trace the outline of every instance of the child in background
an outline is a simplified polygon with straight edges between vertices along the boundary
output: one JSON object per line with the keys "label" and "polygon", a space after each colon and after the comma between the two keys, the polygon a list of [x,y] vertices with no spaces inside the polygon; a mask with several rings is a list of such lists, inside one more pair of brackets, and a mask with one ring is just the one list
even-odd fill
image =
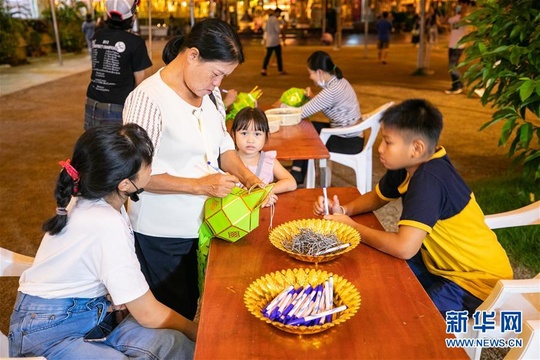
{"label": "child in background", "polygon": [[231,132],[232,137],[235,142],[238,155],[246,167],[251,170],[254,174],[267,184],[271,183],[277,180],[268,201],[264,206],[270,206],[278,200],[276,194],[295,190],[297,187],[296,182],[291,174],[276,159],[277,151],[261,151],[268,140],[270,132],[268,121],[266,116],[262,110],[258,108],[245,107],[238,112],[233,122]]}
{"label": "child in background", "polygon": [[[476,201],[474,195],[451,163],[444,148],[438,144],[443,125],[442,116],[438,109],[424,99],[411,99],[387,109],[381,119],[382,141],[378,149],[381,162],[388,169],[374,190],[360,196],[342,207],[336,195],[329,204],[333,215],[327,215],[323,218],[350,224],[361,233],[363,242],[383,252],[408,261],[409,266],[443,316],[449,311],[468,311],[471,317],[475,310],[488,296],[499,279],[511,279],[514,274],[505,251],[498,241],[494,232],[485,224],[483,212]],[[390,201],[402,197],[403,208],[397,233],[387,232],[366,227],[353,221],[350,216],[379,209]],[[321,196],[314,206],[314,213],[322,215],[325,209]]]}

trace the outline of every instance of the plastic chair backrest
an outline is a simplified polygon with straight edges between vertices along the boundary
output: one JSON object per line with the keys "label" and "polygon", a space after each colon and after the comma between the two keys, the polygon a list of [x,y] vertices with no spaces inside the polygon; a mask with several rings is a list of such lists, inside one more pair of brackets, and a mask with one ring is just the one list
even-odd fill
{"label": "plastic chair backrest", "polygon": [[[495,312],[495,320],[497,325],[495,329],[482,331],[472,329],[474,323],[471,318],[468,323],[468,332],[454,335],[463,338],[514,338],[517,336],[513,331],[505,332],[501,332],[500,327],[500,315],[502,310],[522,311],[521,319],[524,327],[526,322],[530,320],[536,320],[540,318],[540,273],[532,279],[499,280],[488,297],[477,309],[476,311]],[[482,352],[482,347],[464,348],[470,359],[479,360]],[[526,342],[532,340],[532,336],[523,336],[524,347],[529,346]],[[535,351],[534,346],[539,346],[532,344],[531,352]],[[515,354],[519,354],[516,350]]]}
{"label": "plastic chair backrest", "polygon": [[34,259],[33,257],[23,255],[0,247],[0,276],[19,276],[27,269],[32,266]]}
{"label": "plastic chair backrest", "polygon": [[515,347],[510,350],[505,358],[509,360],[514,359],[540,359],[540,320],[528,320],[523,323],[522,333],[518,337],[523,340],[523,347]]}
{"label": "plastic chair backrest", "polygon": [[540,200],[533,203],[515,210],[499,213],[487,215],[485,217],[486,224],[492,229],[505,228],[510,227],[530,225],[540,224]]}
{"label": "plastic chair backrest", "polygon": [[[0,247],[0,276],[19,276],[27,269],[32,266],[34,259],[33,257],[23,255]],[[9,354],[8,349],[8,340],[7,336],[0,332],[0,359],[8,358]],[[36,360],[39,359],[46,360],[46,357],[33,357],[24,359],[32,359]]]}
{"label": "plastic chair backrest", "polygon": [[[357,154],[346,154],[330,152],[330,160],[354,169],[356,176],[356,185],[360,192],[363,193],[370,191],[372,186],[372,149],[376,140],[381,125],[380,120],[383,114],[395,102],[388,102],[370,113],[365,115],[363,121],[350,127],[332,128],[322,129],[320,135],[321,141],[326,144],[331,135],[341,135],[353,133],[360,133],[367,130],[371,130],[369,136],[365,142],[362,151]],[[327,178],[325,183],[329,186],[331,181],[331,173],[327,170]]]}
{"label": "plastic chair backrest", "polygon": [[[538,320],[540,316],[540,272],[532,279],[499,280],[488,297],[476,310],[481,311],[495,311],[498,316],[501,310],[521,310],[524,332],[521,336],[524,342],[523,348],[514,348],[508,354],[507,359],[538,359],[539,347]],[[485,222],[492,229],[540,224],[540,200],[524,207],[509,211],[485,216]],[[469,330],[465,335],[456,333],[456,337],[487,338],[502,338],[512,336],[507,334],[502,334],[498,329],[484,332],[471,330],[473,323],[469,320]],[[465,349],[470,358],[476,360],[480,359],[482,347]],[[497,316],[497,321],[501,320]]]}
{"label": "plastic chair backrest", "polygon": [[374,127],[376,131],[375,130],[374,135],[372,131],[368,140],[364,145],[362,152],[374,144],[378,131],[380,127],[380,119],[385,110],[395,103],[392,101],[381,106],[370,113],[364,114],[363,118],[364,120],[354,125],[348,127],[330,128],[325,128],[321,130],[320,138],[325,145],[330,136],[335,135],[342,135],[354,133],[359,133]]}

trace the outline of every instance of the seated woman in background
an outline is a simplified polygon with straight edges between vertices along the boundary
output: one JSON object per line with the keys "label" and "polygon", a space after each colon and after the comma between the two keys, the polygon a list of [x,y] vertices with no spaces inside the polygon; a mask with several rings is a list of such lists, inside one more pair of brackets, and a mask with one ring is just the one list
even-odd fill
{"label": "seated woman in background", "polygon": [[[156,300],[143,276],[135,251],[133,234],[124,205],[129,196],[135,202],[150,178],[153,146],[145,130],[135,124],[92,127],[80,137],[75,146],[72,160],[60,162],[63,168],[56,184],[55,196],[57,204],[56,215],[45,222],[42,228],[46,233],[37,252],[33,266],[22,274],[17,298],[11,318],[9,340],[10,356],[44,356],[50,359],[68,358],[79,359],[113,359],[128,358],[192,359],[197,332],[197,325]],[[114,314],[107,314],[112,303],[116,309],[124,304],[130,314],[114,328]],[[112,332],[90,337],[98,325],[113,328]]]}
{"label": "seated woman in background", "polygon": [[[343,76],[341,69],[335,65],[329,54],[323,51],[315,51],[308,59],[307,63],[309,76],[322,90],[314,96],[310,87],[306,87],[306,94],[310,100],[301,107],[303,119],[320,112],[329,118],[329,122],[312,122],[319,134],[323,128],[332,127],[345,127],[353,125],[361,120],[360,106],[354,89],[351,85]],[[344,136],[331,136],[326,144],[328,151],[347,154],[355,154],[362,151],[364,140],[360,133],[352,133]],[[298,184],[303,183],[307,168],[307,160],[295,160],[292,167],[291,173]]]}

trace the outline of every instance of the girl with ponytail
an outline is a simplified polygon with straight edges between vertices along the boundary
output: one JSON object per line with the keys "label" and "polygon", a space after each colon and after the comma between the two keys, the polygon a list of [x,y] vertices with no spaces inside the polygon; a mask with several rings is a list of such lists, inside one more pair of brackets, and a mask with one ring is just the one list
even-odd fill
{"label": "girl with ponytail", "polygon": [[[124,205],[128,198],[135,202],[150,178],[154,148],[145,130],[134,124],[95,127],[85,132],[77,142],[71,159],[59,162],[62,167],[56,186],[55,195],[57,204],[55,215],[44,223],[43,229],[46,233],[37,252],[33,266],[24,272],[20,279],[19,291],[10,322],[9,348],[11,357],[44,356],[48,358],[102,359],[129,358],[192,359],[197,331],[197,325],[156,300],[146,281],[136,256],[133,233]],[[124,318],[111,309],[126,309],[129,314]]]}

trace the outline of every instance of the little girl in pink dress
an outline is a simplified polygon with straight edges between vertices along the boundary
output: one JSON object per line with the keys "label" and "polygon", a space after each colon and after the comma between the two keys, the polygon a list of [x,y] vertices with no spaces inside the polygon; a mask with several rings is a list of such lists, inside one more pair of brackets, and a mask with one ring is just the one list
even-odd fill
{"label": "little girl in pink dress", "polygon": [[261,109],[257,108],[246,107],[238,112],[232,124],[231,135],[235,142],[238,155],[246,167],[247,167],[266,184],[276,182],[272,193],[266,206],[274,204],[277,200],[277,194],[289,191],[295,190],[297,186],[293,176],[276,159],[277,151],[261,151],[268,140],[270,133],[267,117]]}

